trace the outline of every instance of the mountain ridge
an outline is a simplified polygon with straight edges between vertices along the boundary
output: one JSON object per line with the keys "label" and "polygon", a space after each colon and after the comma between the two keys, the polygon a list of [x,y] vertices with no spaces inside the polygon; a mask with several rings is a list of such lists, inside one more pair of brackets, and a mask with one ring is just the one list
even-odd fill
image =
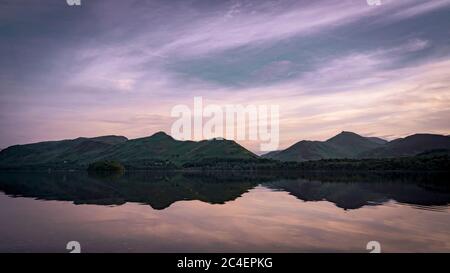
{"label": "mountain ridge", "polygon": [[358,157],[362,158],[366,158],[395,157],[412,156],[429,151],[439,149],[450,149],[450,137],[436,134],[431,134],[421,133],[419,134],[415,134],[402,138],[395,139],[376,149],[364,152]]}
{"label": "mountain ridge", "polygon": [[342,132],[324,141],[310,141],[302,140],[292,145],[286,149],[273,153],[268,153],[261,156],[266,158],[284,161],[304,161],[325,159],[346,158],[354,158],[361,152],[375,148],[382,145],[373,140],[348,131],[342,131]]}
{"label": "mountain ridge", "polygon": [[395,139],[391,141],[387,141],[381,138],[373,137],[364,137],[352,132],[343,131],[337,135],[330,138],[325,141],[300,141],[283,150],[272,152],[262,155],[262,158],[273,159],[283,161],[295,161],[299,162],[303,161],[327,159],[346,159],[385,158],[414,156],[434,150],[450,150],[450,137],[444,135],[432,134],[415,134],[402,138]]}
{"label": "mountain ridge", "polygon": [[243,164],[251,168],[257,164],[261,166],[279,161],[284,162],[296,162],[344,159],[359,160],[419,156],[423,157],[444,156],[450,154],[450,137],[436,134],[417,134],[393,140],[389,142],[380,138],[372,137],[365,137],[349,131],[344,131],[324,141],[301,140],[286,149],[272,152],[258,156],[232,140],[218,139],[195,141],[188,140],[184,141],[178,140],[161,131],[148,136],[134,139],[112,135],[88,138],[82,137],[57,141],[49,141],[20,145],[14,145],[0,151],[0,169],[30,168],[35,169],[84,169],[90,164],[101,161],[116,161],[131,169],[148,169],[195,168],[200,166],[236,168],[240,168]]}
{"label": "mountain ridge", "polygon": [[154,166],[175,165],[179,166],[187,162],[194,162],[198,160],[205,160],[214,158],[231,159],[254,159],[258,157],[235,142],[230,140],[179,141],[164,132],[160,131],[150,136],[134,139],[129,139],[119,136],[104,136],[92,138],[79,138],[66,140],[34,143],[22,145],[14,145],[0,151],[0,167],[4,168],[26,166],[56,168],[83,168],[92,163],[104,160],[114,160],[131,167],[150,168]]}

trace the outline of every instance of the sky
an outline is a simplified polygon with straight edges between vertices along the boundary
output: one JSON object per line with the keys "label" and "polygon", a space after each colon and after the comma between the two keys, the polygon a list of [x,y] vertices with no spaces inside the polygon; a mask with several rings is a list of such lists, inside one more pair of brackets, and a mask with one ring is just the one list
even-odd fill
{"label": "sky", "polygon": [[[0,149],[16,144],[114,134],[134,138],[147,136],[162,130],[169,133],[175,119],[169,115],[176,104],[192,105],[195,96],[202,96],[205,104],[280,105],[280,148],[285,148],[300,140],[324,140],[344,130],[367,136],[378,136],[389,140],[417,133],[450,134],[450,0],[380,0],[382,5],[369,5],[366,0],[314,1],[252,0],[247,1],[205,0],[161,1],[82,0],[81,6],[68,6],[65,0],[0,0]],[[257,153],[259,145],[251,141],[242,141],[245,147]]]}

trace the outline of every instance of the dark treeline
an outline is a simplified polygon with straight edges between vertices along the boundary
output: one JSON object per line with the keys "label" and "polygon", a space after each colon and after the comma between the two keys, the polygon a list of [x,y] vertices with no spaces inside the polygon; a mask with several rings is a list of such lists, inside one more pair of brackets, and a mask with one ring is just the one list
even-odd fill
{"label": "dark treeline", "polygon": [[417,156],[411,157],[372,159],[326,159],[313,161],[295,162],[284,162],[268,159],[229,160],[217,159],[210,159],[198,162],[184,164],[183,167],[189,169],[197,169],[208,170],[212,169],[235,170],[257,170],[261,171],[274,170],[291,170],[299,171],[316,170],[351,171],[355,170],[362,171],[445,171],[450,170],[450,158],[447,154],[442,156],[430,157]]}
{"label": "dark treeline", "polygon": [[179,165],[174,163],[169,160],[141,160],[121,162],[100,161],[87,165],[70,164],[72,162],[67,162],[63,164],[44,164],[3,168],[3,170],[33,170],[37,171],[48,170],[87,170],[85,169],[98,170],[121,169],[128,170],[159,170],[202,171],[215,170],[263,172],[268,171],[313,171],[317,170],[334,171],[446,171],[450,170],[450,155],[439,155],[437,156],[420,156],[389,158],[369,159],[325,159],[312,161],[294,162],[286,162],[270,159],[261,158],[239,159],[210,158],[186,163]]}

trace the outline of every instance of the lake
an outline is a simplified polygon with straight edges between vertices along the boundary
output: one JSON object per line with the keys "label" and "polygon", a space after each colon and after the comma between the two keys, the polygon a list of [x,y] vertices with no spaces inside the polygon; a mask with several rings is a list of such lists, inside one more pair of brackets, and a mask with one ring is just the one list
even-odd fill
{"label": "lake", "polygon": [[195,173],[136,172],[113,175],[94,175],[83,172],[1,172],[0,177],[0,252],[68,252],[65,245],[70,241],[80,242],[82,252],[370,252],[365,248],[369,241],[379,241],[382,252],[450,252],[450,184],[446,173],[335,173],[321,172],[297,174]]}

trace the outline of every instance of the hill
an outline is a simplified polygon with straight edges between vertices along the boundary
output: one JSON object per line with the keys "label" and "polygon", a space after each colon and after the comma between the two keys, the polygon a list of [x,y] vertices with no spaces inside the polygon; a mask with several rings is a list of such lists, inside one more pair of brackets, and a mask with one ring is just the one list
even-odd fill
{"label": "hill", "polygon": [[368,139],[378,144],[386,144],[388,141],[384,139],[377,137],[365,137]]}
{"label": "hill", "polygon": [[284,170],[289,169],[385,169],[390,170],[419,168],[424,169],[441,169],[447,164],[450,147],[450,137],[441,135],[425,134],[417,134],[388,142],[378,138],[364,137],[354,133],[345,131],[325,141],[300,141],[285,150],[271,152],[259,157],[233,141],[217,139],[198,141],[179,141],[161,131],[151,136],[130,140],[121,136],[106,136],[90,138],[82,137],[70,140],[52,141],[8,147],[0,152],[0,169],[27,169],[36,170],[59,169],[85,169],[93,163],[104,164],[115,162],[127,169],[177,169],[181,168],[196,169],[249,169],[253,170],[274,169]]}
{"label": "hill", "polygon": [[123,137],[110,136],[91,138],[80,138],[69,140],[36,143],[34,144],[12,146],[0,152],[0,168],[25,168],[40,169],[45,168],[68,169],[75,169],[86,168],[89,164],[100,161],[118,161],[127,168],[145,169],[150,168],[174,168],[188,162],[193,162],[219,158],[223,160],[234,159],[254,159],[258,157],[233,141],[226,140],[180,141],[174,139],[163,132],[159,132],[151,136],[130,140]]}
{"label": "hill", "polygon": [[358,156],[361,158],[378,158],[395,157],[414,156],[423,153],[430,152],[434,150],[446,150],[450,149],[450,137],[441,135],[431,134],[415,134],[410,136],[403,138],[396,139],[382,146],[372,150],[365,151]]}
{"label": "hill", "polygon": [[384,140],[377,138],[367,138],[351,132],[344,131],[339,134],[325,141],[300,141],[286,149],[281,151],[273,152],[263,155],[264,158],[274,159],[284,161],[302,161],[339,158],[355,158],[361,153],[384,145]]}
{"label": "hill", "polygon": [[333,145],[324,142],[316,141],[308,141],[305,140],[298,142],[285,150],[284,150],[274,154],[267,154],[263,155],[263,158],[267,158],[279,160],[284,161],[298,161],[317,160],[327,158],[339,158],[343,156],[342,151]]}
{"label": "hill", "polygon": [[363,137],[355,133],[351,132],[344,131],[339,134],[331,138],[326,141],[327,144],[332,144],[336,148],[340,150],[343,157],[354,157],[365,151],[367,151],[379,147],[384,144],[379,142],[379,138],[369,138]]}
{"label": "hill", "polygon": [[15,145],[5,149],[0,152],[0,166],[3,168],[11,168],[27,166],[44,165],[56,165],[61,166],[75,162],[81,162],[87,160],[94,155],[106,150],[111,147],[117,144],[126,142],[127,138],[120,136],[101,136],[103,137],[88,138],[82,137],[70,140],[53,141],[41,142],[32,144],[20,145]]}
{"label": "hill", "polygon": [[220,159],[224,160],[231,159],[250,159],[258,157],[232,140],[219,140],[187,141],[180,141],[175,139],[163,132],[159,132],[149,137],[134,139],[114,146],[95,156],[92,160],[112,160],[120,162],[129,168],[149,168],[166,164],[172,164],[179,166],[185,163],[192,163],[212,159]]}

